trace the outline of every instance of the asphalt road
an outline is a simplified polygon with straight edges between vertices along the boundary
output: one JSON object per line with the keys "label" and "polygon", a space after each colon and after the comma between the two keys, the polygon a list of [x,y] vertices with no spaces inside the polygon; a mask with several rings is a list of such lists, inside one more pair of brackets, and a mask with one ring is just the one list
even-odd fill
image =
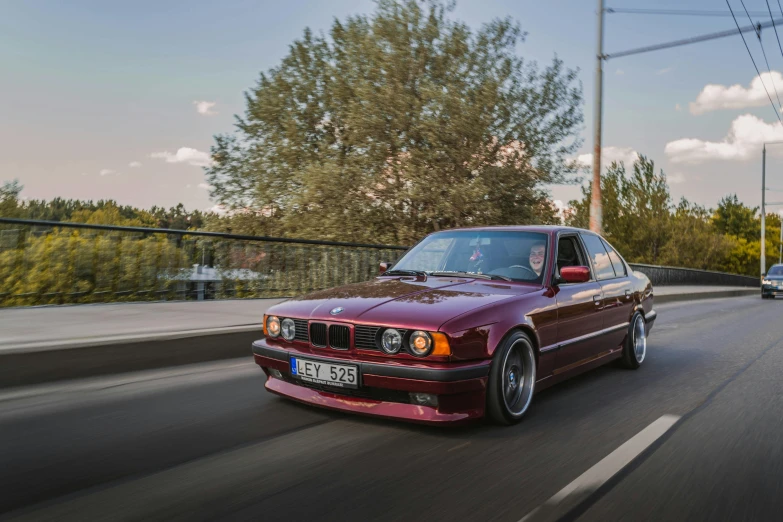
{"label": "asphalt road", "polygon": [[677,421],[660,436],[631,455],[624,466],[555,518],[586,521],[781,520],[783,503],[783,302],[747,297],[660,305],[644,366],[636,372],[607,366],[540,393],[522,424],[509,428],[481,425],[449,430],[359,418],[300,406],[267,394],[262,388],[262,372],[244,360],[2,392],[0,396],[0,520],[403,520],[518,521],[590,472],[607,468],[606,461],[623,454],[663,418]]}

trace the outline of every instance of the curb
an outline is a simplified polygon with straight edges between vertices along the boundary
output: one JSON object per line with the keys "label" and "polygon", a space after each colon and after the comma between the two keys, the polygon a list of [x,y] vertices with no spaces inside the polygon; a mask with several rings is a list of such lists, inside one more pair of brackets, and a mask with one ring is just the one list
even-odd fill
{"label": "curb", "polygon": [[0,389],[17,387],[71,379],[78,379],[154,369],[251,356],[251,343],[264,336],[257,327],[251,330],[153,340],[137,340],[98,345],[61,347],[49,349],[35,349],[0,352]]}
{"label": "curb", "polygon": [[698,300],[719,298],[734,297],[756,296],[760,295],[760,288],[758,289],[745,289],[705,292],[699,292],[683,294],[657,295],[654,294],[654,304],[662,304],[674,302]]}

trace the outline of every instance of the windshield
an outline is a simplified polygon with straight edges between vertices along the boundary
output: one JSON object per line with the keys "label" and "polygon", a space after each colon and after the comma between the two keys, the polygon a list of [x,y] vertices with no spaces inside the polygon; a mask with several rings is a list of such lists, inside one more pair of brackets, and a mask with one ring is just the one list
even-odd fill
{"label": "windshield", "polygon": [[783,265],[779,265],[781,266],[774,266],[769,269],[768,276],[783,276]]}
{"label": "windshield", "polygon": [[516,281],[538,283],[542,281],[548,247],[547,234],[515,231],[488,231],[448,231],[432,234],[417,245],[395,264],[392,271],[403,270],[422,271],[428,274],[447,272],[474,274],[496,275]]}

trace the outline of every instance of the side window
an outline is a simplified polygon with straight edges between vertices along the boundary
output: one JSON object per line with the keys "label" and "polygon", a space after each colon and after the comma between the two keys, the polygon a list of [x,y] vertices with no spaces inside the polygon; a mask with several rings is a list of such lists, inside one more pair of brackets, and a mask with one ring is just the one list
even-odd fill
{"label": "side window", "polygon": [[611,262],[615,272],[618,277],[623,277],[627,275],[624,263],[617,252],[604,240],[602,240],[603,245],[608,253]]}
{"label": "side window", "polygon": [[558,241],[557,262],[557,270],[558,276],[562,267],[573,266],[585,266],[586,264],[585,257],[576,236],[568,236],[564,237],[560,237]]}
{"label": "side window", "polygon": [[596,279],[601,280],[613,278],[616,276],[609,256],[603,245],[602,241],[598,236],[591,234],[582,234],[582,238],[588,251],[591,261]]}

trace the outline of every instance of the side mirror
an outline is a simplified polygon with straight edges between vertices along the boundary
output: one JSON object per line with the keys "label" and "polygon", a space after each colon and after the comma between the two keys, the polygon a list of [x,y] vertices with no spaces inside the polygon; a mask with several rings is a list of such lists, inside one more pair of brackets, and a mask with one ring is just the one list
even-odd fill
{"label": "side mirror", "polygon": [[582,283],[590,281],[590,272],[588,267],[584,266],[570,266],[568,267],[564,267],[560,269],[560,278],[567,283]]}
{"label": "side mirror", "polygon": [[383,275],[388,269],[391,265],[393,263],[385,262],[381,262],[379,268],[379,275]]}

